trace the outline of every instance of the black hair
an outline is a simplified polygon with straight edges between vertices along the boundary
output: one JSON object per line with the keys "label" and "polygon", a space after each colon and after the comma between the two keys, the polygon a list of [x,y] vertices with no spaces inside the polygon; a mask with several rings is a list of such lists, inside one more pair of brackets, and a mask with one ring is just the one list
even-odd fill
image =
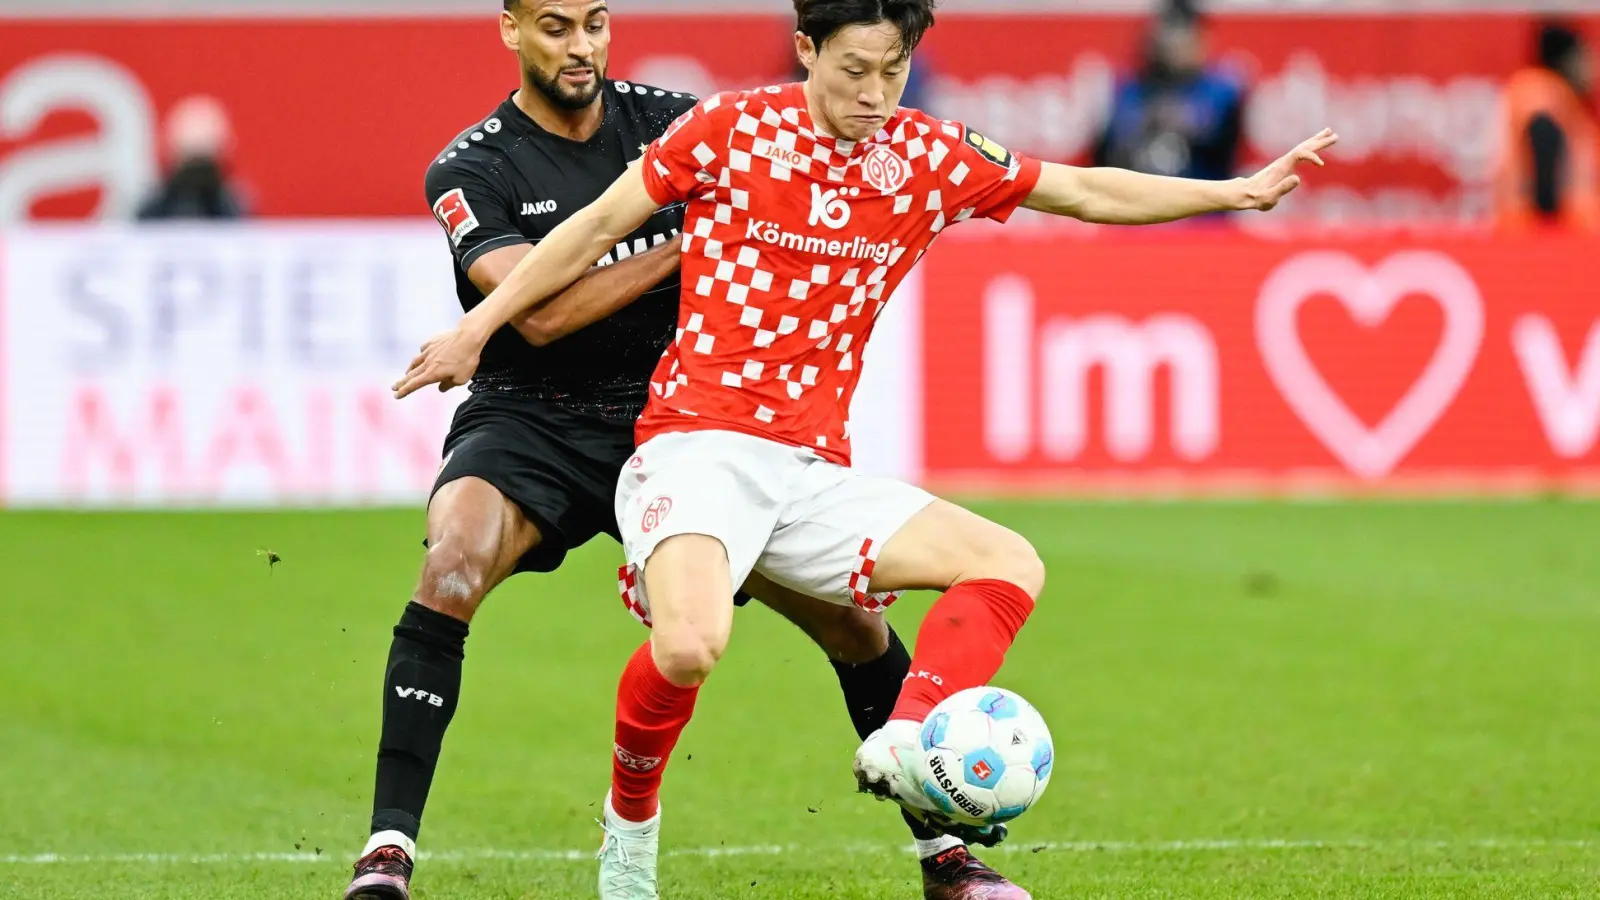
{"label": "black hair", "polygon": [[508,12],[515,12],[520,5],[521,0],[503,0],[504,10]]}
{"label": "black hair", "polygon": [[1581,39],[1572,27],[1563,22],[1549,21],[1541,26],[1538,36],[1537,54],[1540,64],[1548,68],[1558,70],[1564,66],[1573,53],[1581,47]]}
{"label": "black hair", "polygon": [[870,25],[884,22],[894,25],[900,32],[900,52],[902,58],[908,58],[934,23],[934,10],[939,0],[794,0],[798,31],[808,36],[819,51],[824,43],[844,28],[855,25]]}

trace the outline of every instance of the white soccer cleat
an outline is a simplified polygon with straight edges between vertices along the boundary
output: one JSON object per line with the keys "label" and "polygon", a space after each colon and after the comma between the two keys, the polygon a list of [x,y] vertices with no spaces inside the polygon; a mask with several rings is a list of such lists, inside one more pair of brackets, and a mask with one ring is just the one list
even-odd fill
{"label": "white soccer cleat", "polygon": [[859,791],[875,795],[879,800],[892,800],[914,817],[938,831],[957,837],[967,843],[994,846],[1005,839],[1008,831],[1004,825],[980,826],[954,822],[928,792],[936,790],[926,768],[926,755],[921,742],[921,729],[917,723],[907,720],[892,720],[868,737],[855,753],[854,768]]}
{"label": "white soccer cleat", "polygon": [[623,820],[614,813],[609,792],[604,803],[604,818],[601,824],[604,830],[604,841],[597,855],[600,865],[598,886],[600,900],[658,900],[657,864],[660,829],[660,813],[645,823],[633,823]]}
{"label": "white soccer cleat", "polygon": [[922,785],[927,776],[923,771],[923,753],[920,741],[920,730],[917,723],[907,720],[892,720],[870,736],[855,752],[854,769],[860,791],[894,801],[918,818],[925,820],[938,810],[933,801],[924,793]]}

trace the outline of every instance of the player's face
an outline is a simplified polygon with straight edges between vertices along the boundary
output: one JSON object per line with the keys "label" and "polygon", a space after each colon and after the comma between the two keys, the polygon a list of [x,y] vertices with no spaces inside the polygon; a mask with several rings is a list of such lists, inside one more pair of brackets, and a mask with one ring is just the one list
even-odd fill
{"label": "player's face", "polygon": [[856,25],[842,29],[818,48],[804,34],[796,34],[797,48],[802,62],[809,71],[809,93],[824,128],[836,137],[858,141],[870,137],[883,127],[897,109],[904,92],[911,61],[902,55],[899,30],[888,22],[869,25]]}
{"label": "player's face", "polygon": [[529,83],[553,104],[566,109],[581,110],[591,105],[599,95],[607,69],[610,34],[609,11],[604,0],[522,0],[518,8],[504,13],[501,20],[502,37],[508,47],[516,51]]}

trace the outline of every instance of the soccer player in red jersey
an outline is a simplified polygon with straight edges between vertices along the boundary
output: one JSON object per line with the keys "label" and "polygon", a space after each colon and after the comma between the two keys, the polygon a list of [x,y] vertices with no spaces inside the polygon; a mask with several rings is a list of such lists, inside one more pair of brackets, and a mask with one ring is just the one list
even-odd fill
{"label": "soccer player in red jersey", "polygon": [[[710,97],[676,122],[602,198],[553,231],[455,330],[430,340],[395,389],[399,397],[431,383],[447,389],[471,378],[486,338],[514,315],[556,294],[661,205],[686,202],[678,335],[656,369],[648,402],[636,428],[639,449],[620,475],[615,505],[629,563],[621,573],[625,602],[654,631],[625,669],[619,694],[613,786],[606,805],[600,888],[602,900],[652,900],[656,895],[657,793],[666,761],[729,637],[734,589],[754,570],[780,584],[834,602],[880,611],[907,589],[943,590],[920,629],[911,669],[889,723],[859,747],[853,764],[860,786],[937,825],[940,820],[913,753],[921,721],[939,700],[992,679],[1043,588],[1044,566],[1025,538],[915,487],[851,471],[848,410],[876,315],[934,238],[947,227],[975,216],[1004,221],[1020,206],[1097,223],[1146,225],[1227,210],[1270,210],[1301,182],[1295,170],[1338,139],[1324,130],[1250,178],[1210,182],[1050,164],[1018,156],[965,126],[897,106],[914,49],[933,21],[934,0],[796,0],[798,53],[809,71],[807,82]],[[1022,889],[1002,883],[943,896],[1022,898]]]}

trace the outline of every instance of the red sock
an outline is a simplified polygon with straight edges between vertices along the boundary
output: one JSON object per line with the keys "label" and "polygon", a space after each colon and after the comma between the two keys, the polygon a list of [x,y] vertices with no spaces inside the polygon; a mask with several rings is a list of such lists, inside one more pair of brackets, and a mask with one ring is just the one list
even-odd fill
{"label": "red sock", "polygon": [[611,804],[617,815],[630,822],[644,822],[653,817],[659,809],[658,794],[666,763],[683,730],[692,717],[698,689],[675,686],[661,674],[652,657],[651,646],[648,640],[631,658],[622,675],[618,691]]}
{"label": "red sock", "polygon": [[1006,653],[1035,606],[1034,600],[1019,586],[1000,580],[987,579],[964,582],[945,593],[933,606],[920,627],[910,670],[890,719],[910,719],[921,723],[939,702],[961,690],[984,685],[999,671]]}

